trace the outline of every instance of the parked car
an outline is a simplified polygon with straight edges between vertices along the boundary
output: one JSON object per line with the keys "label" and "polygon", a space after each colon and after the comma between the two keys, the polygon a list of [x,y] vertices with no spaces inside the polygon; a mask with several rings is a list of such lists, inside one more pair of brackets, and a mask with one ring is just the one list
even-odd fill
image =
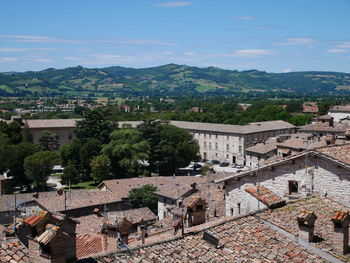
{"label": "parked car", "polygon": [[228,161],[223,161],[225,162],[222,162],[218,165],[221,167],[228,167],[230,165]]}
{"label": "parked car", "polygon": [[211,160],[210,163],[214,165],[219,164],[220,164],[220,161],[216,160]]}

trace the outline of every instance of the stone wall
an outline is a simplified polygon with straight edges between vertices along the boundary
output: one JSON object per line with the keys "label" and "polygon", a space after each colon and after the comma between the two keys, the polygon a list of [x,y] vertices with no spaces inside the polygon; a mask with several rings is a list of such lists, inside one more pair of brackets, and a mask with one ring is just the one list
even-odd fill
{"label": "stone wall", "polygon": [[[295,198],[299,196],[306,196],[312,194],[319,194],[322,196],[327,196],[344,205],[350,206],[350,196],[348,190],[350,186],[350,171],[335,164],[327,160],[317,157],[307,156],[308,167],[306,170],[306,157],[304,156],[271,169],[269,168],[260,171],[255,175],[248,175],[241,178],[237,181],[233,179],[227,182],[225,189],[226,193],[226,215],[229,216],[234,208],[234,215],[237,215],[237,204],[240,204],[241,211],[244,213],[255,211],[257,208],[258,201],[245,191],[247,187],[263,185],[281,197],[287,198]],[[298,193],[289,194],[289,181],[296,181],[298,184]]]}

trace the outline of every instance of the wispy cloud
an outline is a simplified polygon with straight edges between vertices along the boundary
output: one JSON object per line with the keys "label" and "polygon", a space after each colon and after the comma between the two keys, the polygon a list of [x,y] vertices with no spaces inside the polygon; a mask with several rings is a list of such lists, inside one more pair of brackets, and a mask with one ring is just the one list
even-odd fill
{"label": "wispy cloud", "polygon": [[[97,39],[91,40],[71,39],[67,39],[51,37],[47,36],[25,35],[6,35],[0,34],[0,38],[9,41],[20,42],[43,43],[57,43],[78,44],[76,45],[83,44],[95,44],[93,43],[102,44],[108,44],[131,45],[149,45],[170,46],[175,46],[176,44],[171,42],[155,39],[125,39],[119,38],[121,39]],[[40,48],[40,50],[45,51],[54,50],[53,48]],[[39,50],[39,48],[36,49]]]}
{"label": "wispy cloud", "polygon": [[24,48],[12,48],[0,47],[0,52],[21,52],[28,51],[28,49]]}
{"label": "wispy cloud", "polygon": [[268,55],[273,55],[274,53],[273,51],[264,49],[239,49],[241,50],[236,50],[233,55],[233,56],[242,57],[258,57]]}
{"label": "wispy cloud", "polygon": [[316,41],[312,38],[306,37],[298,37],[294,38],[287,38],[282,40],[279,44],[282,45],[305,45],[314,43]]}
{"label": "wispy cloud", "polygon": [[155,6],[167,8],[173,8],[187,6],[194,4],[192,2],[184,1],[175,1],[173,2],[164,2],[155,4]]}
{"label": "wispy cloud", "polygon": [[0,57],[0,62],[11,62],[20,60],[20,58],[14,57]]}
{"label": "wispy cloud", "polygon": [[349,50],[342,48],[333,48],[326,50],[330,53],[345,53],[349,51]]}
{"label": "wispy cloud", "polygon": [[253,20],[256,18],[252,16],[237,16],[239,17],[235,17],[232,19],[237,20],[245,21],[249,20]]}
{"label": "wispy cloud", "polygon": [[4,39],[13,41],[22,42],[42,43],[64,43],[79,44],[84,43],[83,41],[67,39],[57,38],[47,36],[27,35],[8,35],[0,34],[0,39]]}
{"label": "wispy cloud", "polygon": [[350,52],[350,42],[341,42],[328,49],[327,52],[332,53],[345,53]]}

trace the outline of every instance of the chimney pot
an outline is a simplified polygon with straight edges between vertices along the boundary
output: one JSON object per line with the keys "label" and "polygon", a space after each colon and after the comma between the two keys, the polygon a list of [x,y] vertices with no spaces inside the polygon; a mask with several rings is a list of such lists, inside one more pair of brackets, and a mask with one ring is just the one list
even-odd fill
{"label": "chimney pot", "polygon": [[333,239],[334,249],[339,253],[344,255],[348,253],[349,249],[349,223],[350,219],[349,212],[337,211],[336,210],[333,214],[332,220],[334,224],[334,228]]}
{"label": "chimney pot", "polygon": [[299,236],[303,239],[307,240],[308,242],[312,242],[314,238],[314,227],[317,216],[313,213],[315,212],[307,211],[302,211],[298,216],[297,218],[299,230]]}

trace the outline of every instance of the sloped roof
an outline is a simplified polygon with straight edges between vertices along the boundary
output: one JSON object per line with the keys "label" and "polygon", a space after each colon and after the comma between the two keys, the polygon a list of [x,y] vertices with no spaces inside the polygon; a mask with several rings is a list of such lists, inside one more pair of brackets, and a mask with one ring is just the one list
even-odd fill
{"label": "sloped roof", "polygon": [[259,186],[246,188],[245,191],[247,192],[263,203],[270,208],[273,208],[285,205],[286,201],[284,200],[276,194],[266,187],[262,185]]}
{"label": "sloped roof", "polygon": [[36,129],[55,128],[75,128],[76,126],[76,122],[81,120],[83,119],[34,119],[32,120],[25,120],[25,124],[31,129]]}
{"label": "sloped roof", "polygon": [[106,235],[102,234],[94,234],[90,233],[90,234],[77,235],[76,240],[76,255],[78,259],[84,258],[90,256],[102,253],[107,252],[107,242]]}
{"label": "sloped roof", "polygon": [[126,217],[127,220],[134,224],[139,222],[142,218],[143,221],[154,221],[158,218],[157,217],[148,207],[144,207],[140,208],[132,209],[118,211],[114,212],[109,212],[108,214],[108,218],[116,219],[117,220],[119,218]]}
{"label": "sloped roof", "polygon": [[232,262],[291,262],[298,259],[302,262],[328,262],[315,254],[313,254],[293,241],[278,233],[252,216],[246,216],[210,228],[210,233],[219,239],[223,246],[223,249],[218,249],[203,239],[203,230],[192,232],[191,234],[181,237],[176,237],[166,242],[162,242],[132,250],[130,253],[105,255],[94,259],[97,263],[116,262],[130,263],[133,262]]}

